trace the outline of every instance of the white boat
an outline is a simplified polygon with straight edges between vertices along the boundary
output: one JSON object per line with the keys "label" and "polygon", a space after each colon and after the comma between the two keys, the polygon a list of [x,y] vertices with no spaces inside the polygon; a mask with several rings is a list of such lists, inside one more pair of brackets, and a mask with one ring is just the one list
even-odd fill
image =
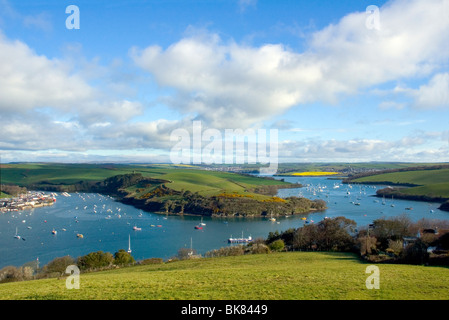
{"label": "white boat", "polygon": [[18,235],[18,230],[16,226],[16,233],[14,237],[14,238],[19,239],[21,239],[20,235]]}
{"label": "white boat", "polygon": [[139,227],[135,226],[134,225],[133,230],[137,231],[141,231],[142,229]]}
{"label": "white boat", "polygon": [[228,240],[228,243],[248,243],[253,241],[252,237],[250,236],[246,238],[243,237],[243,231],[242,233],[242,237],[240,238],[233,238],[231,234],[231,236]]}
{"label": "white boat", "polygon": [[199,224],[200,226],[204,226],[207,224],[203,222],[203,218],[201,216],[201,222]]}

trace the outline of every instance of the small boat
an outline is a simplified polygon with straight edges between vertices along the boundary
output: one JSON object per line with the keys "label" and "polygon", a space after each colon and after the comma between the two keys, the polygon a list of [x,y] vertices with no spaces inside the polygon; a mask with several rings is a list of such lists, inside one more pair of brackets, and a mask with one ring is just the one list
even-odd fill
{"label": "small boat", "polygon": [[142,229],[139,227],[135,226],[134,225],[133,230],[137,231],[141,231]]}
{"label": "small boat", "polygon": [[413,208],[412,207],[409,207],[405,208],[405,210],[413,210]]}
{"label": "small boat", "polygon": [[198,230],[202,230],[204,228],[202,226],[198,225],[197,224],[194,228]]}
{"label": "small boat", "polygon": [[54,228],[52,231],[53,236],[54,235],[58,234],[57,233],[57,232]]}
{"label": "small boat", "polygon": [[84,237],[83,234],[77,234],[78,239],[79,238],[83,238]]}
{"label": "small boat", "polygon": [[21,239],[20,235],[18,235],[18,231],[16,227],[16,233],[14,237],[14,238],[19,239]]}
{"label": "small boat", "polygon": [[201,216],[201,222],[199,224],[200,226],[204,226],[207,225],[203,222],[203,218]]}

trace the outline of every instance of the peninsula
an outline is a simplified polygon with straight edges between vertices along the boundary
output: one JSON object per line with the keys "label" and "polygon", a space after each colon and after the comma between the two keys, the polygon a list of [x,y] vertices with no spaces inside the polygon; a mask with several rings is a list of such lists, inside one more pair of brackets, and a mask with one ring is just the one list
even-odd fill
{"label": "peninsula", "polygon": [[33,190],[38,190],[60,192],[93,192],[105,194],[115,197],[119,201],[147,211],[164,214],[187,215],[251,217],[264,216],[278,216],[300,214],[326,209],[326,203],[321,200],[313,200],[297,197],[282,198],[276,197],[278,188],[297,188],[302,186],[269,177],[260,177],[252,175],[223,172],[210,171],[195,167],[160,165],[141,165],[85,164],[81,165],[71,164],[10,164],[2,166],[3,180]]}

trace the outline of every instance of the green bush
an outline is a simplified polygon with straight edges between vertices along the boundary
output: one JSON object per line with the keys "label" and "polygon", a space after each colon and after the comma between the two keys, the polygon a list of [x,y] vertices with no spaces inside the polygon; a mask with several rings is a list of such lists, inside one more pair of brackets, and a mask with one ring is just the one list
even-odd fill
{"label": "green bush", "polygon": [[278,252],[283,251],[285,247],[285,243],[284,242],[282,239],[278,239],[269,244],[269,247],[271,251],[275,251]]}
{"label": "green bush", "polygon": [[114,264],[119,265],[127,265],[135,263],[135,259],[131,256],[131,254],[127,252],[123,249],[120,249],[119,251],[114,254]]}
{"label": "green bush", "polygon": [[95,252],[92,252],[84,256],[79,257],[77,263],[78,267],[82,270],[91,270],[101,268],[108,267],[113,264],[114,259],[113,255],[108,252],[99,251]]}
{"label": "green bush", "polygon": [[75,264],[75,260],[72,257],[68,256],[64,256],[66,257],[62,257],[56,258],[48,263],[49,264],[45,265],[42,271],[46,274],[58,273],[60,277],[61,276],[65,273],[67,266]]}

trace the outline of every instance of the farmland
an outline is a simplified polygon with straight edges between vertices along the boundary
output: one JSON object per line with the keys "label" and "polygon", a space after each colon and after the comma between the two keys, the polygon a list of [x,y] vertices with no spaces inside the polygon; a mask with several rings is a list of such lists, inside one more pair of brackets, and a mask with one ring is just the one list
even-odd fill
{"label": "farmland", "polygon": [[361,261],[356,255],[347,253],[305,252],[260,254],[230,257],[194,259],[161,264],[136,266],[99,272],[80,274],[80,290],[69,290],[65,288],[66,279],[48,279],[0,284],[0,299],[72,299],[81,300],[104,299],[137,299],[166,300],[170,299],[193,300],[199,299],[208,300],[321,300],[360,299],[370,300],[447,299],[449,294],[449,269],[441,267],[434,267],[403,265],[379,265],[380,288],[376,290],[367,290],[366,281],[369,274],[365,273],[368,264]]}

